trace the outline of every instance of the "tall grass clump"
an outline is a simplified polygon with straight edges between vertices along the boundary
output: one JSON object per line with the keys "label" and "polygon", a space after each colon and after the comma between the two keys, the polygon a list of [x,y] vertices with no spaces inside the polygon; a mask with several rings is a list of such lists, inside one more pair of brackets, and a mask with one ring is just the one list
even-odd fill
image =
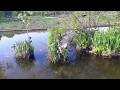
{"label": "tall grass clump", "polygon": [[75,38],[75,40],[78,46],[81,47],[85,48],[87,45],[87,34],[86,36],[85,32],[81,31],[79,31]]}
{"label": "tall grass clump", "polygon": [[92,38],[94,34],[95,33],[93,31],[89,31],[91,32],[87,31],[79,30],[76,35],[75,34],[74,40],[79,48],[84,48],[85,49],[91,45],[92,45]]}
{"label": "tall grass clump", "polygon": [[94,47],[93,48],[93,52],[101,52],[103,54],[109,55],[113,53],[117,53],[120,52],[120,28],[116,28],[112,29],[111,27],[111,29],[106,31],[107,32],[96,31],[93,38],[92,42]]}
{"label": "tall grass clump", "polygon": [[22,41],[16,42],[16,44],[14,50],[16,59],[32,59],[34,56],[34,48],[30,41],[24,40],[26,41]]}
{"label": "tall grass clump", "polygon": [[66,49],[62,49],[62,51],[59,50],[59,45],[62,38],[62,36],[61,35],[64,30],[64,29],[60,27],[55,27],[57,28],[49,29],[49,35],[48,42],[49,52],[50,58],[50,62],[55,63],[59,62],[63,56],[63,60],[65,61],[65,59],[67,56],[67,50]]}
{"label": "tall grass clump", "polygon": [[115,27],[113,28],[112,28],[106,31],[101,31],[97,30],[96,32],[96,30],[86,31],[80,30],[76,35],[74,39],[76,42],[77,46],[79,46],[78,50],[80,48],[82,48],[86,50],[88,49],[86,48],[92,48],[88,50],[91,51],[96,54],[108,56],[112,56],[111,55],[120,53],[120,29],[119,27]]}

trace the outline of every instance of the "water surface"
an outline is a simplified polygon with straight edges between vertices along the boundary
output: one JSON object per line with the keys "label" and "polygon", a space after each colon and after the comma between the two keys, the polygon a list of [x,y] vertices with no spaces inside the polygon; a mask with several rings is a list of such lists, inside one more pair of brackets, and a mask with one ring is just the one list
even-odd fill
{"label": "water surface", "polygon": [[[39,32],[31,32],[27,35],[26,33],[0,33],[0,79],[99,79],[120,78],[120,61],[118,60],[110,60],[96,57],[89,55],[79,55],[79,51],[77,54],[77,59],[74,63],[70,64],[54,65],[49,64],[48,61],[48,53],[47,40],[49,35],[47,31],[43,31]],[[34,49],[35,60],[31,61],[20,61],[15,59],[14,57],[14,53],[13,48],[10,47],[15,43],[15,42],[28,39],[28,35],[32,37],[32,42],[35,48]]]}

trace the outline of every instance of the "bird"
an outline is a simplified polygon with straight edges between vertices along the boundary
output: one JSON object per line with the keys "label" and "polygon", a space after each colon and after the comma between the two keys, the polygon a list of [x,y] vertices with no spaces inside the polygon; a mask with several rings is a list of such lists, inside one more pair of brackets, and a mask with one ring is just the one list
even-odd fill
{"label": "bird", "polygon": [[30,39],[31,39],[30,35],[29,38]]}
{"label": "bird", "polygon": [[16,47],[14,43],[13,46],[10,48],[15,48]]}
{"label": "bird", "polygon": [[88,15],[84,14],[83,13],[82,17],[86,17]]}
{"label": "bird", "polygon": [[28,38],[31,43],[32,41],[30,35]]}

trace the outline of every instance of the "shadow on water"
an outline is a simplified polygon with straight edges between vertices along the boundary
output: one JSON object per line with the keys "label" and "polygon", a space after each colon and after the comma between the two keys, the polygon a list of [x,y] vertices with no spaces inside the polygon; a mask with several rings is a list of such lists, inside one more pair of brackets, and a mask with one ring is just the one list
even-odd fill
{"label": "shadow on water", "polygon": [[5,71],[0,61],[0,79],[6,79],[7,77],[5,75]]}

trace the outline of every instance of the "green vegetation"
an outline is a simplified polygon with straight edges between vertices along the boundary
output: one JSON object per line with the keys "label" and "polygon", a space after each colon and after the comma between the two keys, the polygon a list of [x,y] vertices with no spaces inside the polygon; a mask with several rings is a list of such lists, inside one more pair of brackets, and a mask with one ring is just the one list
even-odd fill
{"label": "green vegetation", "polygon": [[[91,27],[103,26],[105,25],[109,26],[111,25],[115,25],[119,26],[120,24],[120,12],[118,11],[0,11],[0,29],[22,29],[27,28],[31,29],[36,28],[44,28],[42,29],[48,28],[49,33],[50,33],[48,42],[49,50],[50,57],[52,57],[52,59],[50,59],[52,63],[55,63],[59,61],[66,61],[67,55],[67,50],[65,49],[60,50],[59,48],[61,39],[62,37],[62,33],[66,30],[75,30],[75,33],[77,30],[77,34],[74,36],[73,37],[73,41],[75,41],[80,48],[88,49],[91,45],[93,53],[98,53],[110,55],[110,54],[115,53],[120,51],[120,46],[119,27],[118,28],[114,28],[114,27],[109,30],[105,32],[95,31],[96,30],[89,31]],[[17,42],[17,45],[21,48],[22,43],[23,43],[23,46],[27,44],[28,42],[20,42],[19,44]],[[20,48],[16,48],[16,52],[18,52]],[[20,50],[20,52],[25,53],[24,51]],[[26,53],[30,52],[28,48],[28,52]],[[29,44],[28,47],[31,47]],[[19,56],[19,55],[20,54],[16,55]],[[23,56],[26,57],[26,56],[27,55]]]}
{"label": "green vegetation", "polygon": [[75,30],[80,29],[84,29],[84,31],[87,27],[91,27],[104,26],[117,25],[115,24],[120,23],[119,16],[119,11],[72,11],[67,17],[63,18],[63,21],[61,25],[64,27],[68,28],[69,29],[73,29]]}
{"label": "green vegetation", "polygon": [[16,22],[12,21],[13,22],[6,22],[0,23],[0,29],[25,29],[25,27],[24,23],[20,22]]}
{"label": "green vegetation", "polygon": [[62,37],[61,36],[61,35],[64,30],[64,29],[60,27],[57,27],[53,29],[49,29],[49,34],[48,43],[50,58],[51,56],[50,60],[52,63],[56,63],[60,61],[66,61],[67,55],[67,49],[62,49],[62,51],[60,51],[58,47],[59,47],[59,44]]}
{"label": "green vegetation", "polygon": [[[117,28],[112,28],[106,31],[98,31],[100,30],[96,31],[94,31],[93,30],[94,34],[89,34],[93,36],[88,36],[88,34],[84,33],[86,32],[81,31],[76,35],[75,40],[78,46],[83,48],[87,48],[90,44],[92,47],[93,54],[94,53],[98,53],[108,56],[112,54],[113,53],[119,53],[120,51],[120,29],[119,27]],[[91,33],[92,31],[88,32]]]}
{"label": "green vegetation", "polygon": [[25,41],[27,40],[24,41],[16,42],[15,48],[14,49],[15,55],[17,59],[31,59],[31,58],[34,54],[34,48],[30,41]]}
{"label": "green vegetation", "polygon": [[94,35],[93,42],[94,49],[93,49],[96,53],[96,51],[99,52],[101,51],[103,54],[109,54],[113,53],[120,52],[120,28],[116,28],[112,29],[111,27],[111,29],[105,32],[96,31]]}
{"label": "green vegetation", "polygon": [[[108,26],[118,24],[119,26],[118,13],[117,11],[113,12],[105,11],[107,12],[101,11],[95,11],[97,12],[91,11],[74,11],[72,12],[71,12],[67,15],[68,17],[63,18],[60,23],[59,25],[66,30],[76,30],[77,32],[77,33],[74,37],[73,41],[75,41],[76,42],[78,47],[81,48],[88,50],[92,50],[94,54],[95,53],[98,53],[106,55],[111,55],[112,53],[119,52],[119,34],[119,30],[116,28],[115,27],[113,31],[111,26],[111,30],[109,30],[106,32],[101,32],[98,30],[91,30],[88,28],[94,27],[107,25]],[[60,30],[57,28],[55,28],[50,31],[50,34],[51,32],[49,39],[49,46],[52,45],[49,48],[51,53],[50,54],[53,60],[50,60],[54,63],[60,60],[60,55],[57,53],[59,53],[58,46],[58,42],[61,40],[59,40],[57,35],[61,34],[63,33],[58,31]],[[64,56],[67,57],[67,50],[63,50],[63,53],[60,53]],[[111,32],[112,34],[109,33]],[[114,34],[117,33],[118,33],[118,34]]]}
{"label": "green vegetation", "polygon": [[1,18],[0,21],[0,23],[12,22],[14,18]]}
{"label": "green vegetation", "polygon": [[74,30],[81,29],[86,29],[84,28],[89,27],[103,25],[111,25],[118,24],[120,23],[119,19],[120,15],[119,16],[119,11],[0,11],[0,29],[13,29],[34,28],[53,28],[59,25],[63,27],[63,28],[70,29],[76,29]]}
{"label": "green vegetation", "polygon": [[65,13],[65,10],[64,12],[60,11],[9,11],[11,12],[7,11],[9,12],[5,11],[0,11],[0,29],[23,29],[27,28],[31,29],[36,28],[53,28],[57,26],[61,20],[61,18],[59,17],[56,16],[59,15],[63,13]]}
{"label": "green vegetation", "polygon": [[95,31],[96,30],[88,31],[84,31],[81,29],[78,31],[77,31],[76,35],[75,35],[73,40],[77,43],[77,47],[81,48],[85,48],[84,49],[91,46],[92,44],[92,39],[94,35]]}
{"label": "green vegetation", "polygon": [[31,11],[24,11],[18,14],[18,19],[19,19],[25,24],[25,28],[27,28],[29,23],[29,16],[33,15],[33,12]]}
{"label": "green vegetation", "polygon": [[[42,29],[49,28],[53,28],[57,26],[58,26],[58,22],[61,22],[61,18],[56,18],[58,17],[54,18],[48,17],[34,16],[30,16],[29,18],[28,16],[29,22],[29,24],[27,24],[27,28],[31,29],[38,28],[42,28],[40,29],[44,28]],[[0,29],[25,29],[26,27],[26,26],[23,22],[19,20],[20,21],[11,21],[7,22],[9,21],[5,22],[1,22],[0,25]]]}
{"label": "green vegetation", "polygon": [[86,33],[81,30],[77,33],[77,34],[74,39],[79,47],[86,48],[88,44],[88,39],[87,41],[88,35],[87,37]]}

